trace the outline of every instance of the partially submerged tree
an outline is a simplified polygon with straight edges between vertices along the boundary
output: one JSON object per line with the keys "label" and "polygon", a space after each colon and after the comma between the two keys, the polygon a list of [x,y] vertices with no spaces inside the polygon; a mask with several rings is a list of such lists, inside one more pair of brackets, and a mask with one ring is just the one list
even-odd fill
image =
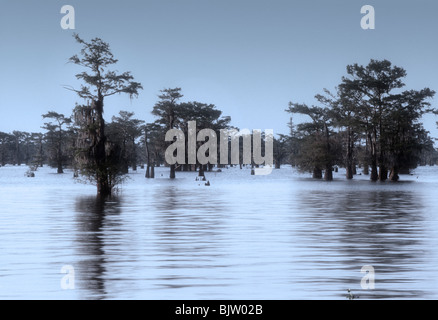
{"label": "partially submerged tree", "polygon": [[[195,101],[190,102],[185,102],[179,104],[176,110],[176,117],[178,120],[178,128],[183,131],[186,140],[185,144],[186,148],[186,163],[188,163],[188,153],[189,143],[188,139],[189,135],[189,128],[188,123],[191,121],[196,121],[196,132],[192,132],[197,136],[200,131],[204,129],[210,129],[214,131],[218,137],[221,129],[228,129],[231,118],[228,116],[222,116],[222,111],[216,108],[215,104],[208,104]],[[203,176],[205,170],[211,171],[215,163],[201,164],[197,161],[197,165],[199,168],[199,176]],[[196,141],[196,152],[203,142],[201,141]],[[179,168],[188,171],[190,166],[187,164]],[[219,159],[219,154],[216,158]]]}
{"label": "partially submerged tree", "polygon": [[42,115],[43,119],[52,119],[53,121],[45,123],[42,128],[46,130],[45,139],[47,142],[51,157],[56,165],[58,174],[63,174],[63,164],[65,156],[63,152],[64,146],[66,142],[67,132],[67,126],[71,124],[72,121],[71,118],[65,116],[54,111],[51,111],[47,113]]}
{"label": "partially submerged tree", "polygon": [[286,135],[284,135],[280,134],[278,138],[274,138],[273,145],[273,155],[275,166],[276,169],[280,169],[281,165],[286,159],[289,154],[290,150],[289,146],[291,138]]}
{"label": "partially submerged tree", "polygon": [[70,89],[74,91],[82,98],[88,101],[92,104],[76,108],[75,121],[82,130],[78,142],[79,151],[76,156],[80,172],[95,182],[97,186],[98,195],[106,196],[111,194],[114,187],[119,181],[120,174],[117,153],[120,152],[119,148],[110,142],[105,134],[104,105],[105,98],[118,94],[128,94],[131,98],[137,96],[142,87],[140,83],[134,81],[130,72],[118,73],[109,69],[113,65],[118,62],[110,50],[109,44],[98,38],[93,39],[88,43],[75,34],[75,39],[82,47],[80,54],[72,56],[69,61],[88,70],[78,74],[76,78],[84,82],[80,90]]}
{"label": "partially submerged tree", "polygon": [[13,164],[16,165],[21,166],[24,157],[22,151],[23,146],[26,138],[29,134],[29,133],[21,131],[16,130],[12,132],[12,136],[14,147],[14,152],[13,150],[14,157]]}
{"label": "partially submerged tree", "polygon": [[[161,94],[158,96],[160,100],[156,103],[153,109],[152,114],[157,117],[157,124],[160,124],[164,126],[166,131],[174,129],[177,121],[176,115],[177,101],[184,96],[181,93],[181,88],[169,88],[161,90]],[[175,163],[170,166],[170,179],[175,179]]]}
{"label": "partially submerged tree", "polygon": [[33,157],[33,163],[36,168],[39,167],[43,167],[44,155],[44,136],[43,134],[38,132],[39,133],[32,133],[31,135],[31,139],[32,141],[35,145],[36,152]]}
{"label": "partially submerged tree", "polygon": [[144,134],[143,141],[146,158],[146,169],[145,178],[155,178],[155,167],[160,163],[162,158],[161,154],[165,154],[164,153],[166,146],[164,138],[166,133],[164,126],[160,125],[156,123],[149,123],[143,126]]}
{"label": "partially submerged tree", "polygon": [[427,88],[419,91],[412,90],[404,92],[397,96],[394,102],[394,106],[389,115],[390,121],[387,121],[387,135],[382,138],[387,140],[386,143],[388,147],[388,156],[386,160],[390,169],[390,174],[389,178],[393,181],[399,180],[399,173],[407,173],[410,169],[415,168],[420,161],[422,151],[427,149],[430,144],[430,138],[427,132],[421,123],[421,119],[424,114],[432,111],[430,103],[426,99],[434,97],[434,92]]}
{"label": "partially submerged tree", "polygon": [[[402,147],[408,145],[405,134],[407,129],[413,129],[418,126],[422,127],[418,122],[423,114],[429,111],[430,104],[426,100],[433,97],[435,92],[427,88],[419,91],[414,90],[399,92],[405,85],[402,80],[407,74],[404,69],[393,65],[387,60],[371,60],[367,66],[361,66],[357,64],[347,66],[348,76],[343,78],[339,87],[345,93],[352,95],[356,94],[361,96],[356,105],[357,111],[355,120],[361,123],[367,137],[370,148],[371,166],[371,181],[386,181],[390,169],[394,173],[390,176],[394,180],[398,180],[398,171],[403,157],[396,155]],[[419,140],[417,146],[422,145]],[[411,137],[416,136],[412,133]],[[413,143],[412,139],[409,144]]]}
{"label": "partially submerged tree", "polygon": [[[189,163],[188,154],[188,149],[195,149],[195,153],[202,145],[202,141],[195,141],[193,146],[189,146],[189,135],[197,135],[202,129],[211,129],[219,136],[220,129],[227,129],[231,120],[230,116],[222,116],[222,111],[217,109],[215,105],[193,101],[189,102],[178,102],[183,96],[181,93],[181,88],[174,88],[161,90],[160,100],[155,105],[152,114],[158,118],[153,125],[149,124],[146,130],[146,148],[149,149],[151,142],[155,140],[151,132],[162,134],[161,139],[165,141],[165,135],[168,130],[175,129],[181,130],[185,137],[185,163],[179,163],[170,165],[170,179],[175,178],[175,172],[177,169],[183,171],[191,171],[195,166],[199,168],[199,175],[204,176],[204,170],[211,170],[216,163],[212,163],[200,164],[196,158],[196,163]],[[189,133],[189,122],[196,121],[196,132],[194,131]],[[155,143],[153,145],[161,147],[163,155],[169,143],[162,145]]]}
{"label": "partially submerged tree", "polygon": [[293,114],[300,114],[308,116],[311,120],[310,122],[302,123],[297,126],[297,130],[301,135],[300,140],[299,154],[297,158],[297,166],[303,170],[308,170],[313,172],[313,178],[321,179],[323,170],[324,170],[324,179],[330,182],[333,178],[332,170],[333,166],[334,154],[332,151],[332,122],[330,108],[314,106],[310,107],[304,104],[291,103],[286,111]]}
{"label": "partially submerged tree", "polygon": [[131,166],[133,171],[137,171],[137,139],[142,136],[142,126],[145,121],[133,118],[134,114],[133,112],[124,111],[120,111],[118,116],[112,116],[112,122],[108,124],[107,131],[109,140],[120,145],[121,149],[121,153],[122,169],[124,173],[128,173],[129,166]]}

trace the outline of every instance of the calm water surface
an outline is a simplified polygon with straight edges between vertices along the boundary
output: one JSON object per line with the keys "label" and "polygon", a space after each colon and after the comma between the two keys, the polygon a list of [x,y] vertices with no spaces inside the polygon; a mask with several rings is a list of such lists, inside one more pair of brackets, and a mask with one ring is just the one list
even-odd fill
{"label": "calm water surface", "polygon": [[[403,176],[404,183],[370,183],[365,176],[357,176],[354,181],[346,181],[340,172],[333,182],[314,181],[288,167],[274,171],[271,176],[251,177],[249,169],[229,169],[219,173],[205,173],[212,186],[195,181],[195,173],[178,173],[175,182],[167,179],[168,169],[158,168],[156,180],[144,180],[144,170],[130,174],[117,196],[105,202],[95,198],[95,187],[73,182],[71,171],[59,176],[50,168],[39,169],[34,179],[25,177],[26,167],[2,167],[0,171],[0,299],[345,299],[348,287],[362,299],[438,299],[438,167],[419,167],[413,176]],[[361,289],[361,267],[372,265],[375,271],[375,289],[367,290]],[[61,267],[71,265],[75,272],[75,290],[63,290]]]}

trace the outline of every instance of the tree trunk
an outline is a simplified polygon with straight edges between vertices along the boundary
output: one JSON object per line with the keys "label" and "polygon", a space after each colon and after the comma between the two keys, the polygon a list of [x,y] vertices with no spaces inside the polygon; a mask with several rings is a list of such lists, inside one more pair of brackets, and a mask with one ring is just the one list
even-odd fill
{"label": "tree trunk", "polygon": [[369,133],[369,138],[371,149],[371,175],[370,177],[371,181],[377,181],[378,179],[377,160],[377,153],[376,138],[377,134],[375,129],[374,131],[373,134],[373,138]]}
{"label": "tree trunk", "polygon": [[150,178],[150,154],[148,142],[148,138],[147,129],[145,129],[145,143],[147,159],[147,166],[145,178]]}
{"label": "tree trunk", "polygon": [[388,177],[388,171],[385,165],[384,164],[380,164],[379,169],[379,175],[378,177],[379,181],[386,181]]}
{"label": "tree trunk", "polygon": [[320,168],[316,167],[313,170],[313,176],[311,176],[315,179],[322,179],[322,170]]}
{"label": "tree trunk", "polygon": [[351,179],[353,179],[353,155],[351,141],[351,129],[352,128],[348,127],[347,132],[347,145],[346,164],[346,178],[350,180]]}
{"label": "tree trunk", "polygon": [[350,180],[353,179],[353,171],[352,164],[350,163],[348,163],[346,167],[346,178]]}
{"label": "tree trunk", "polygon": [[42,169],[43,165],[43,145],[41,141],[40,141],[39,162],[39,167],[41,167]]}
{"label": "tree trunk", "polygon": [[369,153],[368,146],[369,142],[368,139],[366,139],[365,154],[363,161],[363,174],[365,175],[369,175]]}
{"label": "tree trunk", "polygon": [[385,164],[385,153],[383,136],[382,113],[382,106],[379,106],[379,111],[380,115],[379,120],[379,130],[380,135],[379,142],[380,151],[379,160],[379,180],[382,181],[386,181],[388,177],[388,171]]}
{"label": "tree trunk", "polygon": [[327,181],[332,181],[333,179],[333,168],[331,158],[331,153],[330,138],[328,126],[325,124],[324,123],[325,128],[326,148],[327,155],[328,159],[326,161],[325,168],[324,179]]}
{"label": "tree trunk", "polygon": [[394,181],[395,182],[399,180],[399,168],[396,166],[395,166],[391,169],[390,178],[389,176],[390,181]]}
{"label": "tree trunk", "polygon": [[112,187],[109,180],[108,169],[107,164],[106,145],[105,126],[105,122],[103,116],[103,97],[99,97],[101,98],[93,102],[93,106],[96,111],[96,121],[98,125],[96,136],[96,142],[93,148],[92,153],[94,157],[94,161],[96,166],[96,174],[97,190],[99,195],[105,197],[111,195],[112,191]]}
{"label": "tree trunk", "polygon": [[155,165],[154,163],[151,167],[151,173],[150,178],[153,179],[155,178]]}
{"label": "tree trunk", "polygon": [[111,195],[112,191],[112,189],[109,183],[108,178],[108,177],[101,176],[97,178],[97,181],[98,195],[102,196],[106,196],[104,197]]}
{"label": "tree trunk", "polygon": [[170,179],[175,179],[176,175],[175,174],[175,165],[173,164],[174,165],[170,165]]}
{"label": "tree trunk", "polygon": [[132,143],[132,153],[131,166],[133,171],[137,171],[137,154],[135,141],[133,138]]}
{"label": "tree trunk", "polygon": [[362,171],[364,175],[369,175],[369,167],[368,163],[364,162],[363,167],[363,171]]}
{"label": "tree trunk", "polygon": [[324,180],[327,181],[332,181],[333,179],[333,170],[332,166],[328,165],[329,166],[326,166],[324,174]]}
{"label": "tree trunk", "polygon": [[58,161],[58,165],[57,172],[58,174],[62,174],[64,173],[63,170],[62,161]]}
{"label": "tree trunk", "polygon": [[64,172],[63,173],[62,156],[61,141],[59,141],[59,144],[57,154],[57,173],[59,174],[63,174]]}
{"label": "tree trunk", "polygon": [[16,142],[15,155],[15,161],[14,165],[17,164],[19,166],[21,166],[21,160],[20,151],[19,142],[17,138]]}
{"label": "tree trunk", "polygon": [[371,174],[370,178],[372,181],[376,181],[378,180],[378,176],[377,163],[373,161],[372,160],[371,169]]}
{"label": "tree trunk", "polygon": [[199,164],[199,171],[198,176],[204,176],[204,166],[201,164]]}
{"label": "tree trunk", "polygon": [[150,178],[150,166],[148,162],[146,170],[145,178]]}

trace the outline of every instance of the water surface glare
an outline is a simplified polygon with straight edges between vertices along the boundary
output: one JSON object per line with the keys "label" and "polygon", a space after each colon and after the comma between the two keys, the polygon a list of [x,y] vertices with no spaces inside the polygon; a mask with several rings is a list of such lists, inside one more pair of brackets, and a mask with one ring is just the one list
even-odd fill
{"label": "water surface glare", "polygon": [[[176,181],[167,180],[168,168],[157,168],[155,180],[144,178],[144,169],[131,174],[117,195],[105,201],[95,198],[95,187],[75,182],[70,171],[62,175],[55,174],[56,170],[45,167],[38,170],[35,178],[26,178],[27,167],[0,167],[0,299],[345,299],[349,288],[361,299],[438,299],[438,199],[436,191],[438,186],[438,167],[423,167],[416,169],[414,175],[402,176],[403,183],[371,183],[366,176],[355,176],[354,181],[345,181],[342,171],[336,174],[334,182],[315,181],[289,167],[276,170],[269,176],[250,176],[250,169],[227,168],[220,172],[205,172],[212,186],[206,187],[204,182],[195,181],[196,173],[177,172]],[[361,281],[365,274],[360,271],[364,265],[373,265],[375,272],[375,289],[362,290]],[[64,276],[60,269],[66,265],[73,266],[75,290],[62,290],[61,283]]]}

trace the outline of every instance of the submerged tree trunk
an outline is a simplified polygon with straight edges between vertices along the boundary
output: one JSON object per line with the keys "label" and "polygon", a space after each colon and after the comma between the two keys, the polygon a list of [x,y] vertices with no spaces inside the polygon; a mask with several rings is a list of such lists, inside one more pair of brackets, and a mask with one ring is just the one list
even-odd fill
{"label": "submerged tree trunk", "polygon": [[378,179],[378,178],[377,161],[373,159],[372,158],[371,169],[371,173],[370,177],[371,181],[377,181]]}
{"label": "submerged tree trunk", "polygon": [[133,171],[137,171],[137,153],[135,141],[135,138],[133,138],[131,142],[132,144],[132,152],[131,163],[131,167]]}
{"label": "submerged tree trunk", "polygon": [[346,178],[350,180],[353,179],[353,171],[352,164],[350,163],[348,163],[346,167]]}
{"label": "submerged tree trunk", "polygon": [[324,123],[325,128],[326,148],[328,160],[327,158],[325,166],[324,180],[328,181],[332,181],[333,179],[333,169],[331,157],[331,153],[330,138],[328,126],[325,124]]}
{"label": "submerged tree trunk", "polygon": [[176,175],[175,174],[175,168],[176,168],[174,164],[172,165],[170,165],[170,179],[175,179]]}
{"label": "submerged tree trunk", "polygon": [[[62,145],[61,147],[62,140],[59,140],[58,144],[57,157],[57,172],[58,174],[62,174],[65,172],[63,172],[62,155]],[[61,137],[60,139],[62,139]]]}
{"label": "submerged tree trunk", "polygon": [[350,180],[351,179],[353,179],[353,154],[351,138],[351,129],[352,128],[348,127],[347,132],[347,145],[346,164],[346,178]]}
{"label": "submerged tree trunk", "polygon": [[379,180],[382,181],[386,181],[388,177],[388,170],[385,164],[385,152],[383,134],[382,113],[382,106],[379,106],[380,117],[379,118],[379,147],[380,151],[379,160]]}
{"label": "submerged tree trunk", "polygon": [[145,129],[145,143],[147,159],[146,158],[147,163],[147,167],[145,176],[146,178],[150,178],[150,162],[151,164],[150,153],[149,149],[148,136],[147,129]]}
{"label": "submerged tree trunk", "polygon": [[64,173],[62,163],[62,161],[58,161],[57,173],[59,174],[63,174]]}
{"label": "submerged tree trunk", "polygon": [[324,180],[327,181],[332,181],[333,179],[333,170],[332,166],[328,165],[329,166],[326,166],[324,174]]}
{"label": "submerged tree trunk", "polygon": [[15,158],[14,165],[16,165],[21,166],[21,162],[20,149],[20,144],[18,138],[16,138],[15,143],[16,143],[15,148]]}
{"label": "submerged tree trunk", "polygon": [[204,166],[201,164],[199,164],[199,171],[198,176],[204,176]]}
{"label": "submerged tree trunk", "polygon": [[385,165],[384,164],[380,164],[379,167],[379,173],[378,177],[379,181],[386,181],[388,178],[388,171]]}
{"label": "submerged tree trunk", "polygon": [[322,179],[322,171],[319,167],[315,167],[313,170],[313,175],[311,176],[315,179]]}
{"label": "submerged tree trunk", "polygon": [[108,178],[106,178],[102,175],[100,175],[97,179],[97,187],[98,195],[105,197],[111,195],[112,191],[112,188],[109,183]]}
{"label": "submerged tree trunk", "polygon": [[369,167],[368,163],[365,163],[363,166],[362,174],[363,173],[365,175],[369,175]]}
{"label": "submerged tree trunk", "polygon": [[39,152],[39,167],[43,168],[41,167],[43,167],[43,146],[42,141],[40,141]]}
{"label": "submerged tree trunk", "polygon": [[390,175],[389,177],[390,181],[394,181],[395,182],[399,180],[399,170],[398,166],[393,166],[391,170]]}
{"label": "submerged tree trunk", "polygon": [[369,143],[368,139],[366,139],[365,154],[363,161],[363,171],[362,171],[364,175],[369,175],[369,152],[368,145]]}
{"label": "submerged tree trunk", "polygon": [[93,145],[91,148],[91,161],[94,162],[98,195],[105,197],[111,195],[112,191],[112,186],[111,181],[109,176],[110,174],[108,166],[107,159],[106,145],[107,139],[105,135],[105,122],[103,116],[103,98],[102,96],[97,100],[93,101],[92,107],[96,113],[96,121],[97,127],[95,130],[95,140]]}
{"label": "submerged tree trunk", "polygon": [[376,147],[377,141],[376,143],[377,135],[376,130],[374,130],[372,138],[370,133],[369,135],[369,138],[371,150],[371,175],[370,177],[371,181],[377,181],[378,179],[377,160],[377,145]]}
{"label": "submerged tree trunk", "polygon": [[148,162],[146,170],[145,178],[150,178],[150,166]]}

